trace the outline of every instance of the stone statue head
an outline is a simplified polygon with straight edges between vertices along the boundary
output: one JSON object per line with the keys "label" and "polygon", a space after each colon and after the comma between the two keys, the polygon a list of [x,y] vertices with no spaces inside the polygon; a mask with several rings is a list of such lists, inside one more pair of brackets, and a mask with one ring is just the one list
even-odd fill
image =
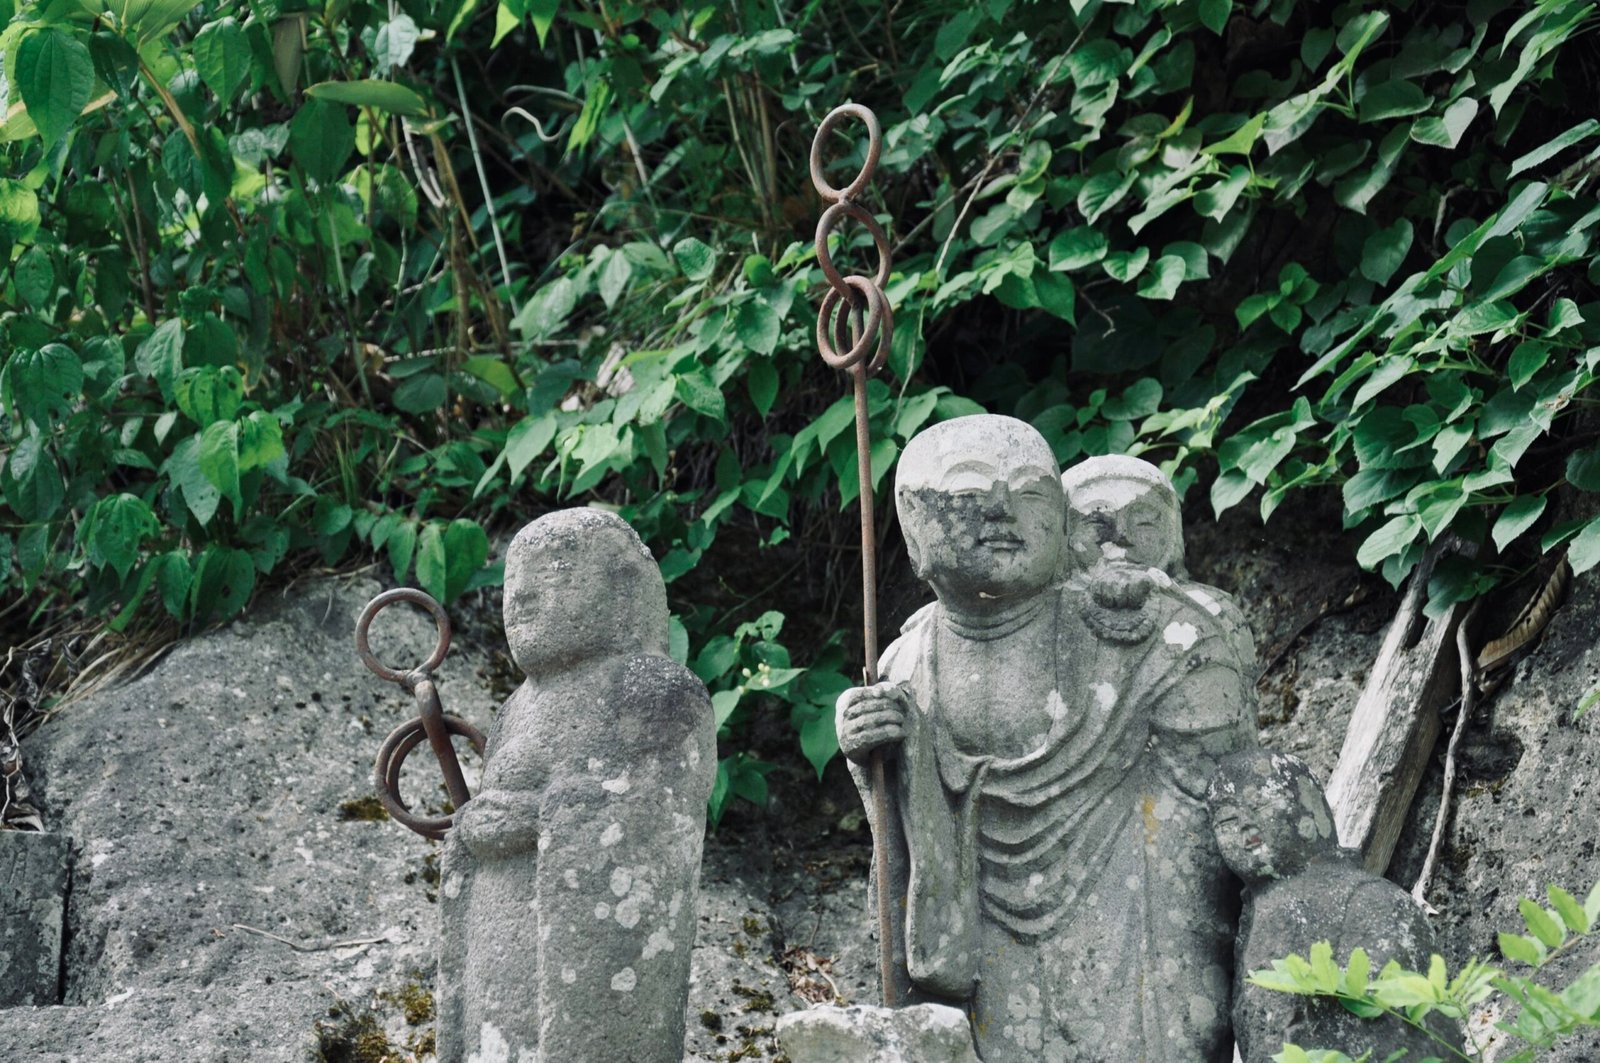
{"label": "stone statue head", "polygon": [[1221,857],[1248,886],[1295,875],[1317,861],[1337,858],[1340,852],[1330,808],[1322,789],[1307,764],[1295,756],[1263,749],[1240,751],[1223,758],[1210,784],[1206,800]]}
{"label": "stone statue head", "polygon": [[1063,548],[1064,504],[1058,466],[1049,445],[1034,427],[1011,417],[973,414],[936,424],[912,439],[899,459],[895,495],[898,515],[915,573],[931,585],[942,602],[980,612],[1037,594],[1053,581]]}
{"label": "stone statue head", "polygon": [[664,581],[649,550],[629,524],[617,515],[591,507],[554,511],[524,526],[513,539],[506,556],[503,619],[513,660],[529,676],[553,672],[588,659],[628,653],[667,654],[668,610]]}
{"label": "stone statue head", "polygon": [[1158,569],[1172,576],[1185,576],[1181,514],[1177,495],[1169,478],[1151,463],[1133,457],[1110,455],[1088,458],[1069,469],[1062,477],[1068,508],[1068,545],[1072,566],[1085,572],[1105,560]]}

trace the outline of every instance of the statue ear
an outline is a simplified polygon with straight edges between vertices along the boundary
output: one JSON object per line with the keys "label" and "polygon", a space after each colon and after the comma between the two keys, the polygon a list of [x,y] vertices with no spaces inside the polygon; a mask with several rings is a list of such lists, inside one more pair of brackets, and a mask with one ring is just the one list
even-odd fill
{"label": "statue ear", "polygon": [[902,533],[914,574],[919,579],[925,579],[924,552],[913,530],[916,524],[920,509],[918,499],[907,490],[898,494],[896,498]]}

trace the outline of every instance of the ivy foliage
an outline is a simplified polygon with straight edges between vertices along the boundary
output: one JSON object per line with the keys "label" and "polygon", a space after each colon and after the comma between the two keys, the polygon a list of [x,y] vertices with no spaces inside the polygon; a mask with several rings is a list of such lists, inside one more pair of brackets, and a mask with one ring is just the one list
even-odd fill
{"label": "ivy foliage", "polygon": [[[446,601],[499,580],[488,535],[555,505],[593,503],[618,509],[654,547],[674,596],[674,651],[711,685],[725,744],[719,794],[761,798],[768,768],[745,736],[776,712],[819,773],[836,751],[828,706],[853,669],[850,509],[859,495],[851,402],[811,349],[819,273],[808,237],[820,209],[804,166],[813,130],[832,105],[852,98],[877,109],[886,141],[872,206],[895,240],[896,341],[887,375],[871,384],[872,476],[880,486],[909,437],[933,421],[985,409],[1031,420],[1067,464],[1091,453],[1143,453],[1223,511],[1251,499],[1266,519],[1296,490],[1337,488],[1363,564],[1398,582],[1447,534],[1484,544],[1480,559],[1436,568],[1433,606],[1484,593],[1520,563],[1565,544],[1578,571],[1600,561],[1600,528],[1580,493],[1600,489],[1600,456],[1587,415],[1600,341],[1596,247],[1595,5],[1567,0],[1378,5],[1210,0],[659,4],[624,0],[131,2],[9,0],[0,53],[7,107],[0,129],[0,455],[0,582],[38,618],[76,609],[127,627],[165,615],[190,626],[237,614],[263,578],[368,557]],[[855,232],[834,255],[870,263],[870,242]],[[860,144],[837,138],[838,174],[859,161]]]}

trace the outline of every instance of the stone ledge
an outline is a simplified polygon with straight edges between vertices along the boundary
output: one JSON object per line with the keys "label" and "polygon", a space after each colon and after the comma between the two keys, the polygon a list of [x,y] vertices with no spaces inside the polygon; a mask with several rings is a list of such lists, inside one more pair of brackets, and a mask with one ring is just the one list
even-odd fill
{"label": "stone ledge", "polygon": [[778,1040],[793,1063],[978,1063],[967,1018],[959,1009],[937,1004],[924,1004],[898,1009],[862,1005],[847,1007],[818,1007],[781,1016],[777,1025]]}

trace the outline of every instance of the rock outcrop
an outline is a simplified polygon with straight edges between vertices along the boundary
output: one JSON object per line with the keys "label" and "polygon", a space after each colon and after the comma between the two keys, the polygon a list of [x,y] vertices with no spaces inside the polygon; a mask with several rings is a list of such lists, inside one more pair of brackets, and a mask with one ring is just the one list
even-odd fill
{"label": "rock outcrop", "polygon": [[[414,712],[409,698],[360,667],[350,638],[356,613],[380,587],[371,580],[319,580],[259,601],[248,618],[179,645],[143,677],[65,707],[24,743],[46,828],[74,838],[74,869],[67,909],[63,1006],[0,1009],[0,1059],[58,1063],[429,1059],[437,916],[437,846],[386,820],[370,785],[371,759],[382,736]],[[821,797],[808,779],[775,786],[771,813],[735,812],[707,841],[692,967],[686,1059],[777,1059],[776,1019],[814,1003],[875,1003],[876,976],[859,808],[841,766],[831,766]],[[1495,931],[1520,927],[1516,901],[1556,883],[1582,895],[1600,876],[1594,833],[1600,705],[1579,718],[1577,708],[1600,684],[1600,575],[1579,576],[1542,642],[1468,725],[1448,836],[1429,895],[1439,938],[1454,968],[1471,955],[1496,956]],[[1301,754],[1323,779],[1338,753],[1345,718],[1381,639],[1394,599],[1333,558],[1319,525],[1298,538],[1240,521],[1215,531],[1196,521],[1188,556],[1197,577],[1235,593],[1273,670],[1261,685],[1262,742]],[[437,675],[445,708],[484,728],[515,682],[497,626],[457,607],[458,640]],[[1438,751],[1389,875],[1409,889],[1431,833],[1443,753]],[[393,662],[420,659],[433,641],[424,616],[398,608],[376,625],[374,647]],[[405,769],[407,801],[440,810],[446,799],[423,749]],[[1556,1063],[1600,1059],[1600,1038],[1589,1038],[1546,1056]],[[1593,949],[1576,949],[1549,973],[1559,986],[1593,960]],[[1471,1029],[1479,1037],[1514,1006],[1478,1016]]]}

